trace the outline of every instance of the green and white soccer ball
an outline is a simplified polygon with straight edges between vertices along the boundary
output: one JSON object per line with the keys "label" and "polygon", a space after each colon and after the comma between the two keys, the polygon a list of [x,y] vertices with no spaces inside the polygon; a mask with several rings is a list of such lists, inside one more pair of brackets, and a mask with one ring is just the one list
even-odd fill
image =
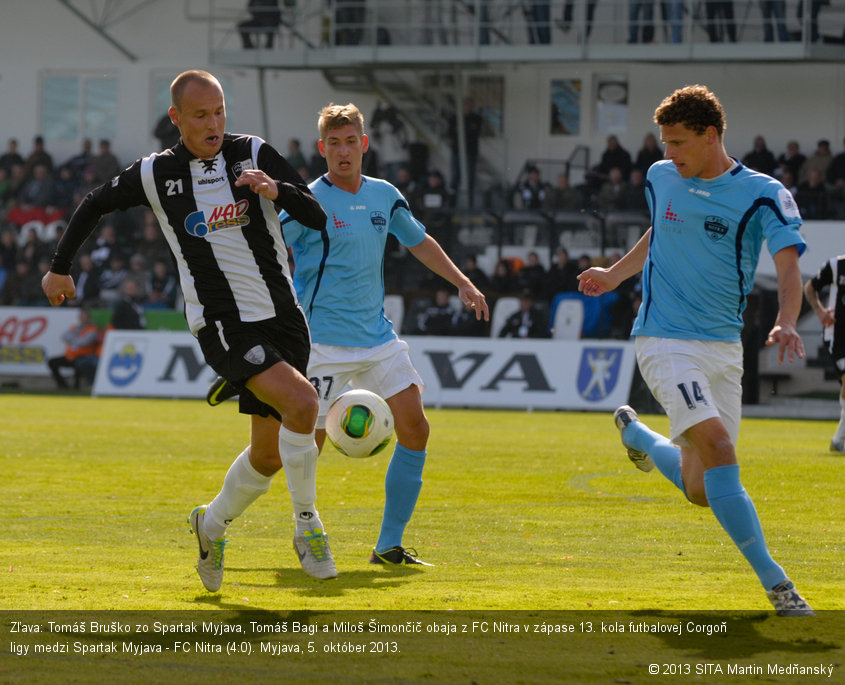
{"label": "green and white soccer ball", "polygon": [[341,453],[353,458],[365,458],[373,456],[383,450],[389,443],[394,431],[394,422],[392,412],[384,399],[367,390],[355,389],[346,392],[337,397],[328,410],[326,421],[326,433],[330,441]]}

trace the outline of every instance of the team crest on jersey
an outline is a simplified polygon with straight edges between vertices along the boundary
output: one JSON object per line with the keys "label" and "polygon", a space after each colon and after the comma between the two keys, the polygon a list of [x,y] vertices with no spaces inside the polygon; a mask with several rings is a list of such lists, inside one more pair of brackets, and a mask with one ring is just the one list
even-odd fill
{"label": "team crest on jersey", "polygon": [[234,163],[232,166],[232,172],[236,178],[240,176],[243,171],[250,170],[254,168],[251,159],[246,159]]}
{"label": "team crest on jersey", "polygon": [[370,219],[373,226],[380,233],[384,231],[387,225],[387,221],[386,217],[384,213],[380,211],[374,211],[370,213]]}
{"label": "team crest on jersey", "polygon": [[714,242],[721,240],[728,232],[729,228],[727,220],[717,216],[706,216],[704,224],[704,228],[708,237]]}
{"label": "team crest on jersey", "polygon": [[247,213],[249,206],[249,201],[245,199],[235,203],[216,206],[208,216],[201,210],[191,213],[185,220],[185,228],[188,234],[198,237],[203,237],[209,233],[219,230],[230,228],[245,227],[251,222]]}
{"label": "team crest on jersey", "polygon": [[577,387],[580,395],[585,401],[596,402],[601,401],[614,390],[617,385],[622,357],[622,350],[618,348],[607,348],[585,347],[582,352],[577,379]]}

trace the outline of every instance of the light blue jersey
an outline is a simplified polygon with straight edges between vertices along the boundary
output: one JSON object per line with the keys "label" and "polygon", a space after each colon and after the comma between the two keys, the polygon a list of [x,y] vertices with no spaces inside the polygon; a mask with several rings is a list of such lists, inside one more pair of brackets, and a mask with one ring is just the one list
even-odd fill
{"label": "light blue jersey", "polygon": [[802,220],[793,198],[779,181],[738,164],[715,179],[683,178],[669,159],[652,164],[647,174],[646,193],[652,216],[652,233],[643,272],[643,300],[631,334],[679,339],[739,341],[743,324],[742,315],[750,292],[764,238],[771,255],[794,244],[801,255],[807,247],[799,231]]}
{"label": "light blue jersey", "polygon": [[294,286],[309,322],[312,342],[347,347],[372,347],[397,337],[384,311],[384,255],[387,236],[393,233],[402,245],[413,247],[425,239],[425,228],[411,213],[407,203],[399,191],[387,181],[364,176],[357,194],[351,194],[333,185],[325,175],[308,185],[328,215],[325,232],[304,227],[282,211],[280,217],[286,243],[291,248],[295,266]]}

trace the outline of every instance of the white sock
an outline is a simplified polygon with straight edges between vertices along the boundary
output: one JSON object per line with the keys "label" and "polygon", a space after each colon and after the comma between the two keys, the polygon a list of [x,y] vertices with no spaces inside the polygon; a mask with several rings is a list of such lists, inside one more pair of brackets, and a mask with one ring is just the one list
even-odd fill
{"label": "white sock", "polygon": [[227,472],[221,491],[208,506],[204,518],[203,532],[212,540],[223,537],[228,526],[235,518],[243,513],[256,499],[269,490],[272,478],[261,474],[252,466],[249,460],[250,449],[248,446],[245,451],[238,456]]}
{"label": "white sock", "polygon": [[842,442],[845,438],[845,399],[840,394],[839,402],[841,410],[839,423],[836,430],[833,440],[838,443]]}
{"label": "white sock", "polygon": [[315,523],[319,523],[319,516],[315,507],[316,495],[316,469],[319,450],[316,445],[314,430],[308,434],[295,433],[281,425],[279,432],[279,449],[293,506],[297,529],[310,529],[315,527]]}

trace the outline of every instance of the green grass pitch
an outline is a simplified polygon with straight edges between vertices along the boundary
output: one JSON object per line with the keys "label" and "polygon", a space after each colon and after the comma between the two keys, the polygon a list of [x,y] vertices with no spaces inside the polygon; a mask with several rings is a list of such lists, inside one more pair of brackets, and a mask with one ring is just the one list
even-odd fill
{"label": "green grass pitch", "polygon": [[[229,464],[248,443],[248,421],[232,402],[212,410],[201,401],[141,400],[0,394],[3,546],[0,571],[0,611],[124,610],[269,612],[273,615],[382,611],[509,612],[577,611],[580,617],[679,615],[699,611],[740,612],[747,638],[772,640],[772,653],[796,639],[826,645],[818,661],[842,661],[842,620],[816,636],[819,619],[777,620],[754,574],[708,510],[690,505],[659,473],[642,474],[627,461],[610,414],[457,410],[427,410],[432,429],[421,497],[404,539],[432,568],[387,569],[366,563],[382,517],[384,473],[392,448],[369,460],[351,460],[327,445],[319,461],[317,505],[328,531],[340,577],[324,583],[302,573],[290,542],[294,528],[284,476],[229,529],[224,584],[220,593],[205,593],[194,569],[196,546],[185,518],[191,509],[216,495]],[[820,615],[838,616],[845,607],[845,458],[827,452],[835,422],[745,419],[738,447],[742,478],[757,507],[770,550]],[[444,681],[428,656],[404,654],[411,671],[396,682],[556,682],[550,669],[562,656],[545,658],[531,673],[515,664],[511,678],[495,660],[443,660],[451,675]],[[651,662],[631,645],[616,682],[651,682],[641,666]],[[690,646],[657,640],[647,648],[668,659],[688,659]],[[342,672],[349,682],[368,682],[369,663],[349,658]],[[665,434],[669,423],[664,416],[643,416],[649,425]],[[14,672],[0,667],[0,682],[17,682]],[[787,676],[767,675],[767,682],[794,682]],[[565,663],[574,668],[579,663],[576,648]]]}

